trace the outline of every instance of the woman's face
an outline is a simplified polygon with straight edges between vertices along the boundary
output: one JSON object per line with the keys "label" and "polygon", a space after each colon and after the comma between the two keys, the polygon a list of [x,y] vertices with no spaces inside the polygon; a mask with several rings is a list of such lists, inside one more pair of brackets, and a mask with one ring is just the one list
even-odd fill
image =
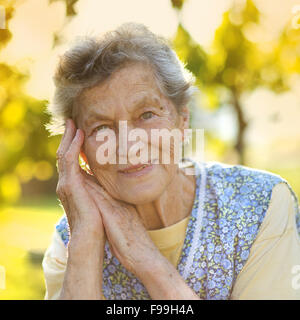
{"label": "woman's face", "polygon": [[[151,139],[151,129],[180,129],[182,133],[184,128],[188,126],[188,110],[184,107],[187,117],[179,115],[173,103],[162,94],[158,88],[151,68],[147,65],[140,63],[135,63],[127,65],[113,73],[107,80],[91,88],[85,89],[78,98],[75,106],[77,126],[85,132],[85,138],[82,150],[82,156],[87,161],[92,172],[99,182],[112,197],[133,204],[144,204],[155,200],[163,193],[173,178],[177,173],[178,165],[173,162],[173,147],[170,148],[171,164],[164,164],[162,160],[162,140]],[[121,164],[119,160],[125,154],[123,149],[121,157],[119,150],[119,121],[126,121],[128,135],[131,130],[139,128],[145,130],[147,139],[143,141],[145,148],[147,145],[148,161],[158,160],[157,164],[148,165],[142,170],[127,171],[132,165],[129,150],[138,141],[130,141],[126,135],[128,153],[126,164]],[[100,164],[98,160],[97,151],[102,144],[109,140],[99,141],[99,133],[105,134],[105,130],[113,130],[116,138],[116,144],[114,148],[117,164]],[[157,160],[151,156],[151,148],[155,149],[160,152]],[[135,154],[140,155],[142,149]]]}

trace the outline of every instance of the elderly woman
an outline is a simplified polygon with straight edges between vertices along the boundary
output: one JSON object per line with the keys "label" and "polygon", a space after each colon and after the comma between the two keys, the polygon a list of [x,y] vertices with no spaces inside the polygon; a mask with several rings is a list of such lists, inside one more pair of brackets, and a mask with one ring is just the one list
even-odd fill
{"label": "elderly woman", "polygon": [[[287,182],[277,175],[236,165],[182,160],[186,167],[190,166],[196,174],[188,175],[184,168],[174,161],[174,144],[170,150],[172,162],[166,164],[161,160],[162,144],[158,143],[159,157],[155,159],[150,154],[147,162],[132,164],[127,152],[128,161],[119,161],[124,154],[119,150],[132,146],[132,141],[116,139],[116,143],[97,139],[100,132],[113,132],[118,139],[122,121],[126,122],[128,130],[143,129],[149,137],[152,129],[185,130],[189,123],[189,111],[187,105],[192,94],[192,85],[174,52],[166,42],[141,25],[131,23],[124,25],[100,38],[83,38],[61,57],[55,76],[56,91],[54,100],[49,109],[53,118],[49,127],[54,134],[64,132],[57,154],[59,177],[57,192],[65,213],[56,226],[51,246],[47,249],[43,262],[46,285],[46,299],[283,299],[300,299],[300,241],[298,231],[300,216],[296,197]],[[118,159],[116,163],[100,163],[97,153],[104,143],[112,144]],[[85,171],[79,163],[79,157],[87,164]],[[147,143],[151,149],[153,142],[150,138]]]}

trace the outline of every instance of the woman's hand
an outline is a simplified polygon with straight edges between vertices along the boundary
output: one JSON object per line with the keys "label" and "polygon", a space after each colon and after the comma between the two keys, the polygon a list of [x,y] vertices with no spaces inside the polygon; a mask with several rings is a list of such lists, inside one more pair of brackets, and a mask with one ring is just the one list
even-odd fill
{"label": "woman's hand", "polygon": [[124,202],[113,199],[101,186],[96,185],[89,181],[88,183],[91,188],[91,193],[101,212],[105,232],[110,245],[111,250],[114,255],[127,270],[139,277],[151,264],[155,260],[164,258],[159,251],[150,238],[134,206],[128,204]]}
{"label": "woman's hand", "polygon": [[107,236],[112,252],[124,267],[140,279],[153,299],[198,299],[194,292],[189,288],[171,263],[164,257],[160,253],[150,238],[135,208],[129,204],[113,199],[100,185],[93,177],[80,168],[78,161],[79,154],[84,137],[82,130],[76,130],[73,121],[69,120],[66,125],[66,130],[57,153],[59,173],[59,179],[57,193],[65,209],[70,227],[71,235],[67,267],[60,299],[101,299],[102,269],[104,252],[105,236]]}
{"label": "woman's hand", "polygon": [[101,211],[104,226],[111,250],[115,256],[125,268],[139,278],[146,288],[152,299],[171,299],[198,300],[199,298],[193,291],[184,281],[176,269],[158,250],[150,238],[135,208],[132,206],[114,199],[101,187],[93,185],[88,182],[91,186],[91,192]]}
{"label": "woman's hand", "polygon": [[104,256],[105,234],[100,211],[89,192],[90,186],[97,183],[93,177],[87,173],[80,167],[78,159],[82,144],[84,139],[84,135],[82,131],[76,128],[72,120],[68,119],[66,125],[66,129],[57,152],[59,179],[57,187],[57,194],[65,210],[70,228],[71,237],[68,248],[68,262],[61,295],[61,299],[100,299],[101,295],[103,258]]}
{"label": "woman's hand", "polygon": [[80,166],[78,161],[79,155],[84,138],[83,132],[79,129],[76,130],[74,123],[71,119],[68,119],[66,123],[66,129],[57,152],[57,155],[59,178],[56,191],[59,198],[65,210],[70,228],[71,237],[76,234],[86,230],[85,236],[87,236],[88,232],[92,235],[96,236],[98,240],[104,237],[104,231],[100,212],[89,192],[90,187],[86,182],[96,183],[96,181],[93,182],[94,178],[83,170]]}

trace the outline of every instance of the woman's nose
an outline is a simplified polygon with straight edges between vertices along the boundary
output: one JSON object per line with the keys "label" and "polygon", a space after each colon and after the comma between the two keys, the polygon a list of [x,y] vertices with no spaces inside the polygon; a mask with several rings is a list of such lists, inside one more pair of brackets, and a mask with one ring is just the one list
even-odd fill
{"label": "woman's nose", "polygon": [[141,128],[138,128],[126,121],[127,122],[119,124],[119,128],[117,136],[117,146],[116,151],[119,162],[122,164],[135,162],[133,158],[141,157],[142,154],[148,156],[148,136],[147,131]]}

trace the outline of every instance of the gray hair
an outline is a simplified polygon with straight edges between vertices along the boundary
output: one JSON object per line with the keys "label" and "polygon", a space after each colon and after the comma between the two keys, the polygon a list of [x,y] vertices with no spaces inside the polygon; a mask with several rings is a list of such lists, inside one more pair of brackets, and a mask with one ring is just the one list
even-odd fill
{"label": "gray hair", "polygon": [[64,130],[65,122],[67,118],[73,118],[73,108],[74,102],[83,89],[91,87],[106,79],[115,71],[119,69],[127,62],[144,62],[148,64],[152,67],[159,88],[164,95],[171,100],[179,113],[183,106],[189,102],[195,89],[193,86],[194,79],[190,73],[185,70],[183,65],[167,40],[154,34],[141,24],[133,23],[125,23],[113,31],[108,32],[101,37],[86,36],[77,39],[74,45],[61,56],[54,76],[55,90],[53,100],[48,106],[47,111],[51,117],[50,123],[46,125],[51,135],[61,134]]}

